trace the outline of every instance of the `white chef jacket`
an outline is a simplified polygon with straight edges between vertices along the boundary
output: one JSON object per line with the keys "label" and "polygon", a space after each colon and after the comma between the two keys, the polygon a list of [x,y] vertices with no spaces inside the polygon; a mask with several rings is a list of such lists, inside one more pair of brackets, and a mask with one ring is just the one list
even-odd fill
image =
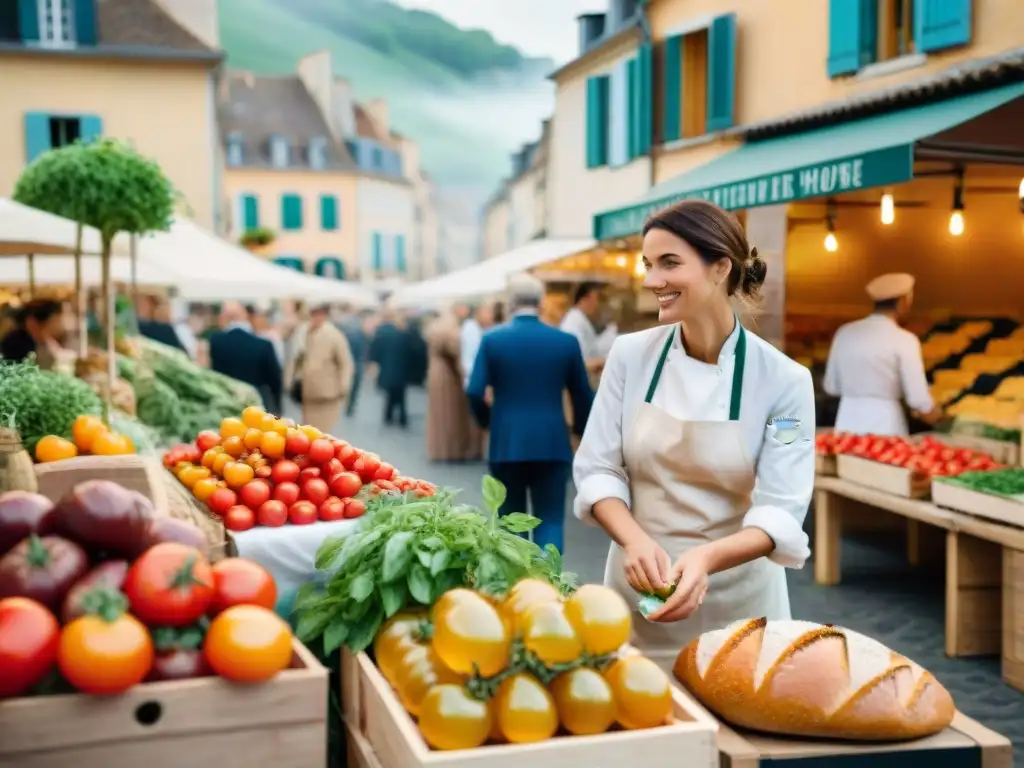
{"label": "white chef jacket", "polygon": [[[748,333],[740,420],[746,440],[745,445],[756,466],[756,480],[749,509],[742,526],[762,528],[773,540],[776,546],[769,559],[786,567],[801,568],[810,553],[803,523],[812,496],[815,472],[814,448],[815,408],[813,387],[809,371],[754,334]],[[629,480],[622,453],[623,439],[645,397],[665,336],[664,327],[619,336],[611,349],[572,470],[577,490],[573,511],[580,520],[591,521],[593,504],[607,498],[619,498],[629,507],[631,503]],[[728,421],[738,325],[723,347],[716,366],[688,357],[676,333],[651,403],[679,420]],[[773,419],[798,419],[800,436],[786,445],[774,437]]]}
{"label": "white chef jacket", "polygon": [[560,324],[560,329],[575,336],[579,342],[584,359],[598,357],[598,342],[599,336],[592,322],[581,310],[574,306],[567,311]]}
{"label": "white chef jacket", "polygon": [[460,362],[464,376],[463,386],[465,390],[468,385],[479,348],[481,343],[483,332],[478,322],[473,318],[467,318],[460,327]]}
{"label": "white chef jacket", "polygon": [[841,399],[836,428],[845,431],[899,434],[907,432],[900,402],[904,401],[914,410],[929,412],[934,406],[924,368],[920,341],[914,334],[902,328],[891,318],[882,314],[873,314],[859,320],[843,325],[836,333],[830,349],[823,385],[826,392]]}

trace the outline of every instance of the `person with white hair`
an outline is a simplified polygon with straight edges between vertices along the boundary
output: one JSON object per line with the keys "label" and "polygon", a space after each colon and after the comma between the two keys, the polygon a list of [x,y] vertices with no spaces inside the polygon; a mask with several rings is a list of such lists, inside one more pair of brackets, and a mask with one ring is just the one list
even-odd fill
{"label": "person with white hair", "polygon": [[[510,277],[507,288],[511,321],[484,333],[471,373],[467,393],[473,413],[483,429],[490,429],[488,458],[490,473],[506,486],[507,497],[499,513],[530,512],[542,521],[533,532],[534,541],[542,547],[552,544],[563,552],[566,496],[572,461],[572,450],[563,407],[563,393],[568,390],[572,403],[573,431],[581,436],[589,416],[593,396],[579,343],[573,335],[544,324],[537,315],[544,292],[544,283],[531,275],[521,274]],[[490,403],[485,395],[491,390]]]}
{"label": "person with white hair", "polygon": [[829,353],[823,385],[826,392],[841,398],[835,424],[836,430],[860,434],[905,435],[909,432],[902,402],[924,421],[936,424],[942,417],[942,410],[936,408],[928,386],[919,339],[914,334],[900,326],[900,321],[908,315],[913,301],[914,276],[906,273],[889,273],[878,276],[867,284],[866,291],[874,303],[874,311],[865,318],[843,325],[835,334]]}

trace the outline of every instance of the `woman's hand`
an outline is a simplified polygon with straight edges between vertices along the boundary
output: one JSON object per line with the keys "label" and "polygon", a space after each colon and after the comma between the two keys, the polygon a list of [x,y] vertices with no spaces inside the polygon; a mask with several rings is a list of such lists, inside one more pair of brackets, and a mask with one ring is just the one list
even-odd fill
{"label": "woman's hand", "polygon": [[660,609],[646,617],[651,621],[669,623],[687,618],[699,608],[708,589],[709,563],[706,550],[701,547],[697,547],[684,553],[676,562],[672,569],[670,578],[676,585],[675,590]]}
{"label": "woman's hand", "polygon": [[651,594],[668,586],[671,567],[671,559],[664,549],[648,536],[644,534],[623,546],[625,556],[623,566],[626,579],[632,588],[642,593]]}

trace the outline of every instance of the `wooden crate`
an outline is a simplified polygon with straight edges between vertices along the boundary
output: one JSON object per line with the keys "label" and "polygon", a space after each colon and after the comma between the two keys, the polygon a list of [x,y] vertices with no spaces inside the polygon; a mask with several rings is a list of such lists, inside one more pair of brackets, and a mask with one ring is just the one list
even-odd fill
{"label": "wooden crate", "polygon": [[1005,682],[1018,690],[1024,692],[1024,552],[1003,548],[1002,617],[1002,675]]}
{"label": "wooden crate", "polygon": [[117,456],[83,456],[37,465],[35,469],[40,493],[53,501],[58,500],[80,482],[99,479],[111,481],[142,494],[151,500],[158,512],[166,512],[168,504],[163,477],[163,468],[159,461],[137,455]]}
{"label": "wooden crate", "polygon": [[718,736],[720,755],[720,768],[837,768],[1005,768],[1012,768],[1012,746],[1009,740],[958,712],[951,726],[935,736],[910,742],[876,744],[785,739],[767,736],[720,726]]}
{"label": "wooden crate", "polygon": [[817,475],[828,476],[836,476],[837,472],[837,457],[833,455],[819,453],[815,452],[815,471]]}
{"label": "wooden crate", "polygon": [[142,684],[117,697],[94,697],[78,694],[30,697],[0,702],[0,768],[110,768],[114,766],[158,768],[253,768],[257,766],[280,766],[290,768],[324,768],[327,754],[327,719],[328,679],[327,672],[305,647],[295,640],[292,667],[263,685],[236,685],[215,677]]}
{"label": "wooden crate", "polygon": [[1024,528],[1024,503],[1007,498],[979,492],[942,478],[936,478],[932,482],[931,495],[933,503],[939,506],[998,521],[1003,523]]}
{"label": "wooden crate", "polygon": [[838,455],[837,460],[837,474],[839,478],[901,497],[919,499],[927,498],[930,492],[931,483],[929,478],[915,474],[904,468],[890,465],[851,455]]}
{"label": "wooden crate", "polygon": [[484,746],[476,749],[445,752],[431,750],[422,738],[415,723],[405,711],[387,682],[366,654],[354,655],[344,652],[342,663],[342,706],[347,726],[361,737],[349,750],[362,748],[365,754],[375,757],[377,764],[363,758],[367,768],[418,768],[424,766],[470,768],[512,768],[581,765],[591,768],[621,768],[642,757],[644,768],[676,768],[683,763],[689,768],[715,768],[718,764],[718,752],[715,746],[716,720],[686,694],[674,688],[674,722],[661,727],[637,731],[616,731],[593,736],[567,736],[533,744]]}

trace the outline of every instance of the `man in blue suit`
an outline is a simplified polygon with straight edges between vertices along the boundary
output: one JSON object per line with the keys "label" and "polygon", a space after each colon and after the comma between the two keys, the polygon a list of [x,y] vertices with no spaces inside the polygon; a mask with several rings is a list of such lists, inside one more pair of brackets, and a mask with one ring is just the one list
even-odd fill
{"label": "man in blue suit", "polygon": [[[518,275],[509,280],[511,322],[484,333],[466,391],[472,411],[482,427],[490,430],[488,459],[491,474],[505,485],[508,495],[500,513],[526,512],[528,496],[532,514],[542,521],[534,531],[534,541],[542,547],[550,543],[563,552],[563,531],[567,483],[571,473],[572,449],[565,419],[563,392],[568,389],[573,404],[573,432],[582,436],[593,398],[580,346],[575,336],[544,324],[537,315],[544,290],[543,283],[530,275]],[[493,396],[488,403],[488,389]]]}
{"label": "man in blue suit", "polygon": [[221,317],[222,330],[211,335],[209,342],[211,368],[218,372],[249,384],[258,390],[268,411],[281,415],[283,384],[281,365],[271,342],[256,335],[253,330],[244,307],[236,302],[226,302],[222,308]]}

